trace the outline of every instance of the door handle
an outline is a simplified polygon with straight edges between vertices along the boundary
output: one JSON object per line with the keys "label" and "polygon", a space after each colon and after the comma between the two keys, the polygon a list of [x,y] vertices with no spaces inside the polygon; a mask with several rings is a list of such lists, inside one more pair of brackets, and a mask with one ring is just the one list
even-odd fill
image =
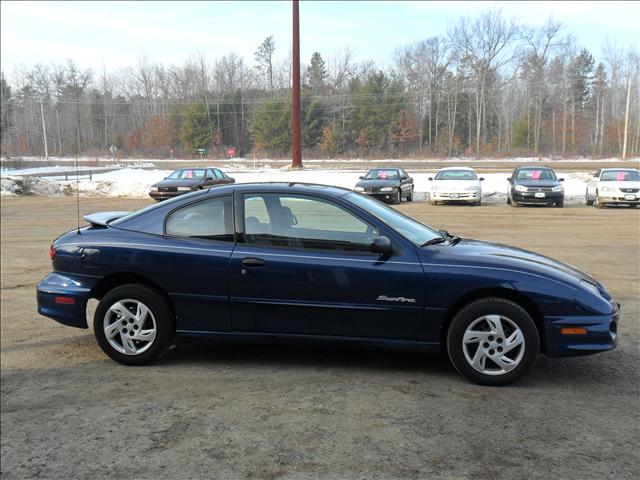
{"label": "door handle", "polygon": [[261,259],[248,257],[249,258],[244,258],[242,261],[242,265],[245,267],[261,267],[265,266],[267,262]]}

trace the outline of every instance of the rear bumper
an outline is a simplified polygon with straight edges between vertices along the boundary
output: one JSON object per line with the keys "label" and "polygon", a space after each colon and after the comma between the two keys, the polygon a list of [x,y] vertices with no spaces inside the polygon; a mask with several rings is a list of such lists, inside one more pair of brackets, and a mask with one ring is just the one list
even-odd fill
{"label": "rear bumper", "polygon": [[[554,357],[584,356],[614,349],[617,345],[618,328],[620,313],[619,305],[615,303],[615,309],[611,314],[598,316],[562,317],[547,317],[547,355]],[[561,334],[561,328],[575,328],[582,327],[587,329],[587,334]]]}
{"label": "rear bumper", "polygon": [[74,276],[67,276],[55,273],[50,273],[40,281],[36,288],[37,292],[37,303],[38,313],[54,320],[64,325],[80,328],[88,328],[86,317],[86,305],[90,295],[92,281]]}
{"label": "rear bumper", "polygon": [[512,199],[518,203],[525,204],[551,204],[561,202],[564,200],[564,192],[545,192],[545,197],[540,198],[535,197],[535,192],[520,192],[512,191]]}

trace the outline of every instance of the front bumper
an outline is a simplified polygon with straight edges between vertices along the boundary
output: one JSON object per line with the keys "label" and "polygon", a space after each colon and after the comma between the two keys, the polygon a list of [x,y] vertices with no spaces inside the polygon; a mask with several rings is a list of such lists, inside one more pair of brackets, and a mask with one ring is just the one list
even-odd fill
{"label": "front bumper", "polygon": [[189,191],[179,191],[181,192],[175,191],[162,192],[156,191],[151,191],[150,190],[149,195],[153,200],[160,201],[176,197],[191,192]]}
{"label": "front bumper", "polygon": [[389,192],[369,192],[364,191],[360,192],[357,192],[365,195],[370,196],[379,200],[387,201],[391,201],[394,197],[395,193],[393,191]]}
{"label": "front bumper", "polygon": [[[564,201],[564,192],[518,192],[514,190],[511,195],[512,195],[512,200],[520,204],[552,204]],[[536,197],[536,193],[544,193],[544,197]]]}
{"label": "front bumper", "polygon": [[603,204],[621,204],[636,205],[640,205],[640,193],[630,193],[614,192],[612,193],[607,193],[599,196],[598,201]]}
{"label": "front bumper", "polygon": [[64,325],[80,328],[88,328],[86,317],[86,307],[90,294],[92,285],[96,279],[62,275],[57,273],[50,273],[37,284],[37,299],[38,313],[54,320]]}
{"label": "front bumper", "polygon": [[[602,352],[614,349],[617,345],[618,327],[620,315],[620,307],[618,303],[614,303],[614,309],[611,314],[598,316],[554,317],[547,317],[547,355],[553,357],[583,356]],[[564,328],[575,328],[578,327],[586,328],[587,334],[564,334],[560,332]]]}
{"label": "front bumper", "polygon": [[431,191],[429,195],[431,201],[455,202],[476,202],[480,200],[481,196],[481,192],[466,192],[468,191],[460,192]]}

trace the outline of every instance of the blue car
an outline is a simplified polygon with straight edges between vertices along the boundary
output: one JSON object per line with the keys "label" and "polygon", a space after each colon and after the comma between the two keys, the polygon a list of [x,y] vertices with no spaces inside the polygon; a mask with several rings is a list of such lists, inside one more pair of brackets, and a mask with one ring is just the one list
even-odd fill
{"label": "blue car", "polygon": [[337,187],[292,183],[264,183],[220,186],[187,194],[134,212],[105,212],[85,216],[89,226],[60,235],[49,248],[54,270],[37,285],[38,312],[68,326],[87,328],[86,305],[90,297],[100,300],[92,323],[97,342],[109,357],[128,366],[153,362],[171,346],[176,335],[252,341],[311,341],[413,348],[428,352],[446,351],[457,371],[472,381],[486,385],[506,385],[524,376],[541,352],[549,356],[577,356],[614,349],[620,307],[598,281],[566,264],[524,250],[459,237],[429,227],[368,196]]}

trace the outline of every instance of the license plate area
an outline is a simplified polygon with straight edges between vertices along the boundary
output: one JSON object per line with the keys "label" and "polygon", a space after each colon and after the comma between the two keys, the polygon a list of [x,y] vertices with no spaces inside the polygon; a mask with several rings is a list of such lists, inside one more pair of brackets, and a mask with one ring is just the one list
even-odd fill
{"label": "license plate area", "polygon": [[545,198],[545,193],[543,192],[535,192],[534,195],[535,198]]}
{"label": "license plate area", "polygon": [[459,194],[455,193],[452,193],[450,196],[450,198],[454,198],[455,199],[459,198]]}
{"label": "license plate area", "polygon": [[637,197],[633,194],[627,194],[624,196],[625,200],[635,200],[636,198]]}

